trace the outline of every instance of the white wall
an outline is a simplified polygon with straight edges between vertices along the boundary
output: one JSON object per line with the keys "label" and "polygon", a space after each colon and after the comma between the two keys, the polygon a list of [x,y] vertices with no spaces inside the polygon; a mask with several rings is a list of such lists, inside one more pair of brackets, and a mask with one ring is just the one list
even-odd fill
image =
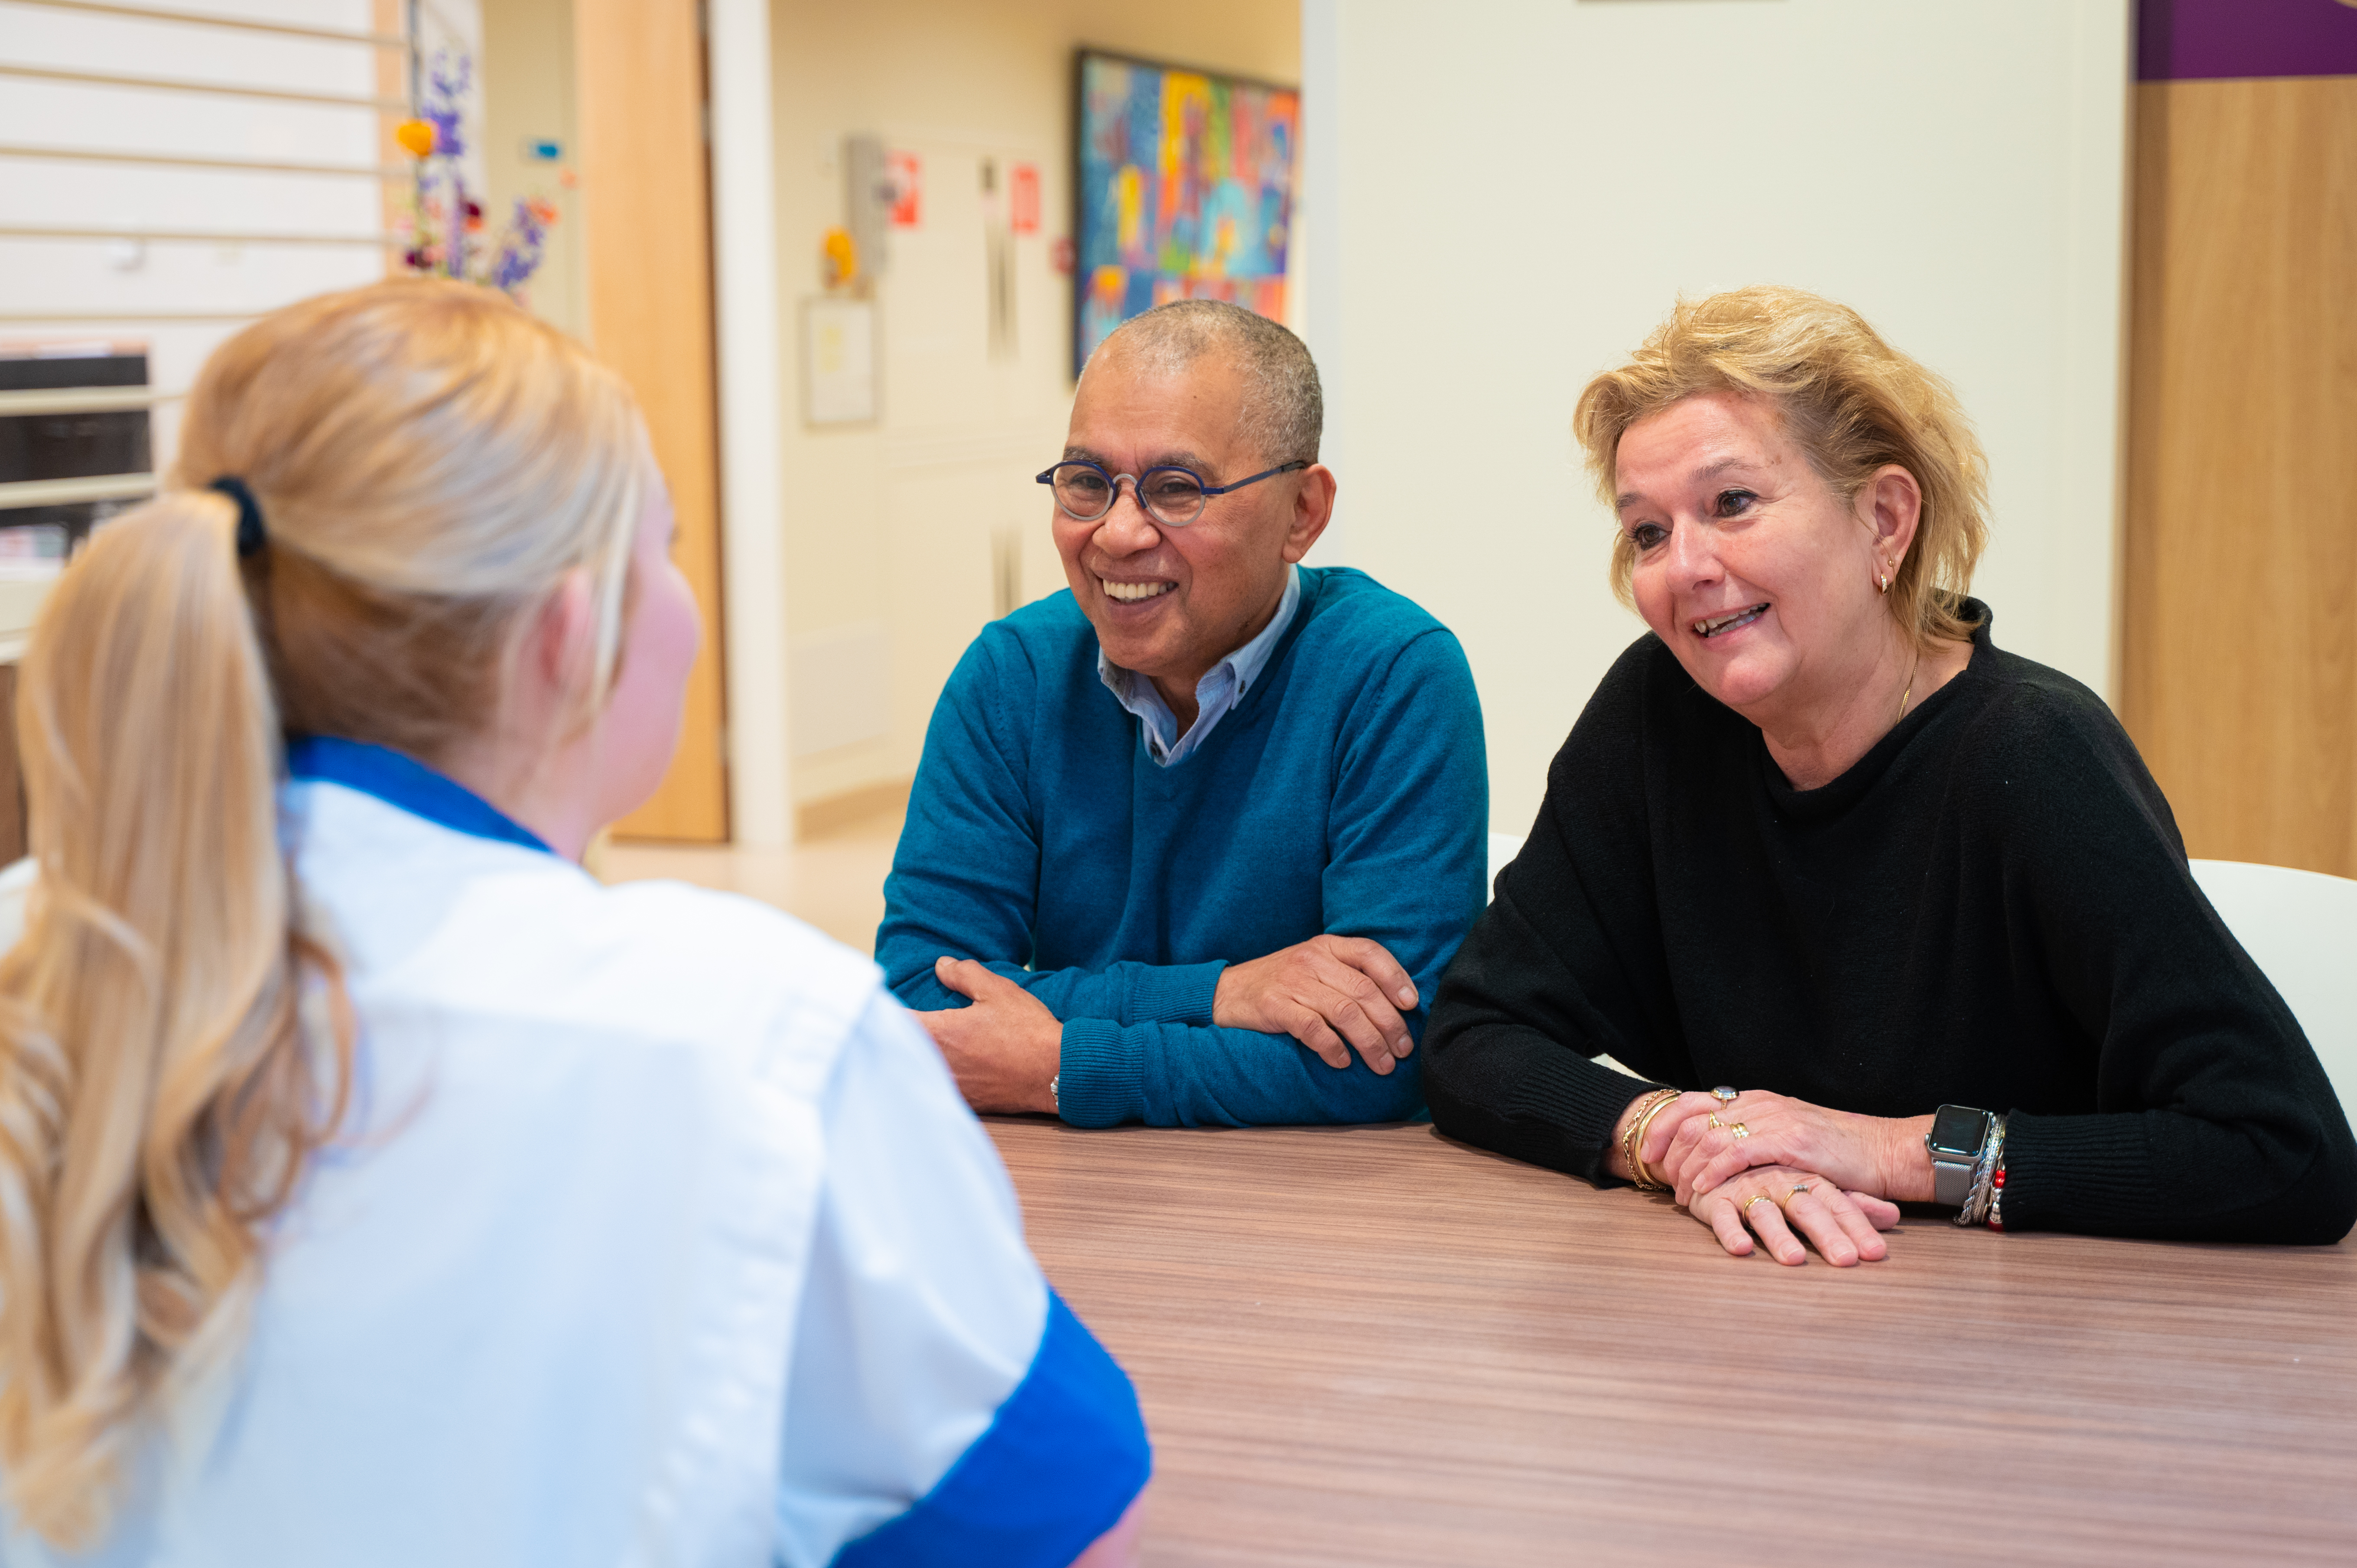
{"label": "white wall", "polygon": [[1954,381],[1991,454],[1996,538],[1975,587],[1992,605],[1996,641],[2114,694],[2115,594],[2129,29],[2128,0],[1490,0],[1443,8],[1410,0],[1305,0],[1303,57],[1310,341],[1333,399],[1327,454],[1341,482],[1336,523],[1314,560],[1358,564],[1426,605],[1464,640],[1485,703],[1495,827],[1525,831],[1543,792],[1545,766],[1605,669],[1642,627],[1611,597],[1604,577],[1610,521],[1582,472],[1567,420],[1585,380],[1632,349],[1677,296],[1766,281],[1801,285],[1854,305],[1899,346]]}

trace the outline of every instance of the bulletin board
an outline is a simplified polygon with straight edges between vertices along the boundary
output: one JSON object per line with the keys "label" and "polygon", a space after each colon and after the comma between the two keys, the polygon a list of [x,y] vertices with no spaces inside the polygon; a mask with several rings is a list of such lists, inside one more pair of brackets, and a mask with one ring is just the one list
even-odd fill
{"label": "bulletin board", "polygon": [[1220,298],[1282,320],[1299,132],[1299,90],[1085,49],[1076,59],[1074,375],[1096,345],[1121,322],[1156,305],[1188,297]]}

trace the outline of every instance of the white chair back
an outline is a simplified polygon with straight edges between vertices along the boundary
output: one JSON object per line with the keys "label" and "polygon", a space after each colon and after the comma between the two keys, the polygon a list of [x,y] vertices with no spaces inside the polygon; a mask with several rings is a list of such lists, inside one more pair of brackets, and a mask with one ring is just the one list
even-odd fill
{"label": "white chair back", "polygon": [[1493,892],[1498,875],[1518,854],[1525,840],[1525,835],[1492,832],[1488,836],[1488,886]]}
{"label": "white chair back", "polygon": [[2344,1110],[2357,1124],[2357,880],[2274,865],[2196,859],[2190,863],[2195,878],[2231,931],[2280,993],[2319,1055]]}

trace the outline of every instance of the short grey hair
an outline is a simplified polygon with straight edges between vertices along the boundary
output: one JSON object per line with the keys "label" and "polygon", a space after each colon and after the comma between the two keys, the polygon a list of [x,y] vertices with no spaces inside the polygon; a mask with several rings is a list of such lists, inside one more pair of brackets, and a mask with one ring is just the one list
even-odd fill
{"label": "short grey hair", "polygon": [[1314,361],[1304,342],[1284,326],[1236,305],[1209,299],[1186,299],[1156,306],[1125,322],[1097,346],[1082,372],[1115,353],[1135,364],[1165,375],[1184,371],[1209,352],[1230,355],[1243,377],[1246,391],[1238,420],[1244,435],[1269,463],[1318,460],[1323,417],[1322,392]]}

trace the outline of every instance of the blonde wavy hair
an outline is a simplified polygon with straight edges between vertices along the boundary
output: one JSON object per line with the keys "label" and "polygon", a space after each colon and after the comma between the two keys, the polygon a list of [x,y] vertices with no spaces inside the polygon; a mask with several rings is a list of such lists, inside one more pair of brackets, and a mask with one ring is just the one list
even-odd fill
{"label": "blonde wavy hair", "polygon": [[[83,1546],[107,1530],[124,1464],[145,1420],[241,1337],[270,1220],[290,1201],[309,1156],[338,1132],[350,1090],[354,1030],[332,942],[311,929],[283,848],[276,802],[285,733],[320,733],[389,745],[432,763],[497,724],[517,630],[572,571],[592,572],[600,615],[590,700],[611,679],[647,456],[638,412],[624,384],[572,341],[494,294],[449,282],[404,281],[312,299],[257,321],[215,352],[193,388],[169,489],[101,530],[56,585],[24,660],[17,721],[38,871],[22,938],[0,961],[0,1453],[8,1504],[23,1524],[62,1547]],[[241,561],[234,503],[203,487],[222,475],[244,480],[267,521],[267,546]]]}
{"label": "blonde wavy hair", "polygon": [[[1897,464],[1914,477],[1922,497],[1918,532],[1886,596],[1891,616],[1921,646],[1969,637],[1975,625],[1961,607],[1987,537],[1986,457],[1953,389],[1945,380],[1891,346],[1854,309],[1793,287],[1758,285],[1680,303],[1626,363],[1590,381],[1577,403],[1572,427],[1608,507],[1615,501],[1617,445],[1632,424],[1691,396],[1725,391],[1765,399],[1819,474],[1844,500],[1852,500],[1881,467]],[[1615,594],[1631,607],[1635,543],[1618,532],[1609,567]]]}

